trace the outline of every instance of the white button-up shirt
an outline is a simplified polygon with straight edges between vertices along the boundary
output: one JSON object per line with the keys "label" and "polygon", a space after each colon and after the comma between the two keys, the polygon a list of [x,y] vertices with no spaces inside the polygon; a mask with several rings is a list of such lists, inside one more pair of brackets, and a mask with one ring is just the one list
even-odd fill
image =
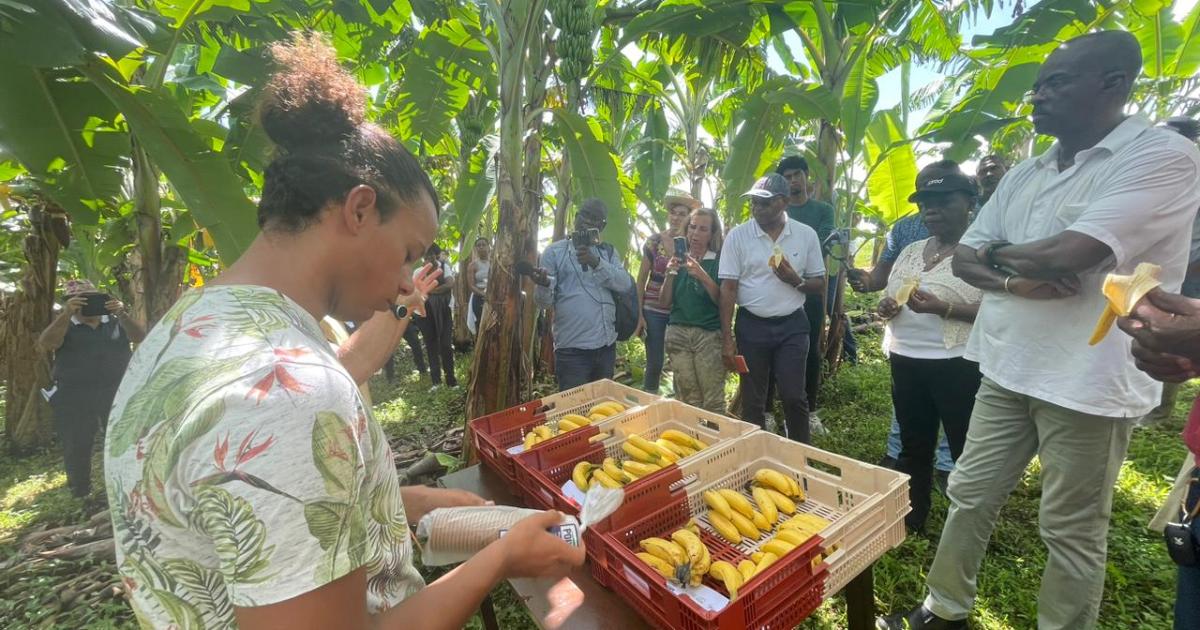
{"label": "white button-up shirt", "polygon": [[805,306],[805,294],[779,279],[768,264],[776,245],[780,247],[792,268],[803,278],[816,277],[826,274],[819,240],[814,229],[789,218],[777,240],[773,240],[753,219],[730,231],[723,244],[719,266],[719,278],[739,281],[737,303],[759,317],[778,317],[790,314]]}
{"label": "white button-up shirt", "polygon": [[1033,300],[996,292],[986,292],[964,356],[979,362],[982,374],[1007,389],[1083,413],[1112,417],[1139,417],[1157,405],[1162,385],[1134,367],[1130,337],[1115,328],[1098,344],[1090,347],[1087,342],[1106,304],[1100,288],[1107,272],[1130,274],[1139,262],[1160,264],[1164,291],[1178,291],[1187,265],[1192,221],[1200,204],[1200,153],[1193,143],[1174,132],[1152,128],[1143,117],[1129,117],[1092,148],[1077,153],[1074,165],[1060,173],[1057,163],[1060,148],[1057,142],[1043,155],[1026,160],[1007,174],[960,242],[973,248],[997,239],[1019,244],[1042,239],[1070,230],[1090,236],[1110,246],[1114,255],[1098,266],[1078,275],[1082,286],[1077,296],[1054,300]]}

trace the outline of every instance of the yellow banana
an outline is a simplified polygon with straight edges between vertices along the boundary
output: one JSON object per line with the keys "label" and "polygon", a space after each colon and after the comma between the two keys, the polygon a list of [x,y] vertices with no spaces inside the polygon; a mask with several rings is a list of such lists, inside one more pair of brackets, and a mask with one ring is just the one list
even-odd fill
{"label": "yellow banana", "polygon": [[756,566],[754,562],[747,559],[748,560],[743,560],[736,566],[742,576],[744,581],[748,581],[753,577]]}
{"label": "yellow banana", "polygon": [[760,532],[753,522],[745,517],[737,511],[732,513],[730,520],[742,535],[752,540],[757,540],[760,536]]}
{"label": "yellow banana", "polygon": [[705,503],[709,506],[711,510],[719,514],[727,520],[731,517],[732,509],[730,505],[720,493],[714,490],[704,491],[703,496]]}
{"label": "yellow banana", "polygon": [[804,491],[801,487],[797,480],[789,476],[788,475],[787,480],[792,488],[792,492],[789,496],[794,498],[796,502],[802,502],[806,499]]}
{"label": "yellow banana", "polygon": [[778,537],[777,537],[764,544],[761,548],[761,550],[767,553],[775,554],[777,556],[782,557],[795,548],[796,546]]}
{"label": "yellow banana", "polygon": [[547,439],[552,438],[553,434],[549,426],[544,425],[540,425],[532,429],[536,434],[543,439]]}
{"label": "yellow banana", "polygon": [[606,417],[610,417],[624,411],[625,407],[618,403],[610,401],[598,404],[592,407],[589,412],[591,414],[602,414]]}
{"label": "yellow banana", "polygon": [[685,550],[692,572],[706,573],[710,562],[706,562],[706,555],[707,549],[698,536],[686,529],[681,529],[671,533],[671,540]]}
{"label": "yellow banana", "polygon": [[709,520],[718,534],[732,544],[737,545],[743,540],[739,530],[731,521],[715,511],[709,511]]}
{"label": "yellow banana", "polygon": [[693,447],[698,451],[701,451],[705,449],[709,448],[709,445],[705,442],[697,438],[692,439],[695,443]]}
{"label": "yellow banana", "polygon": [[630,434],[627,439],[632,445],[649,453],[655,453],[659,455],[660,459],[668,463],[674,463],[679,457],[672,451],[663,447],[656,443],[646,439],[639,435],[635,434]]}
{"label": "yellow banana", "polygon": [[810,533],[802,531],[797,528],[785,528],[781,527],[777,533],[775,539],[783,541],[795,546],[800,546],[811,537]]}
{"label": "yellow banana", "polygon": [[656,445],[673,453],[678,458],[686,457],[690,453],[690,449],[688,449],[668,440],[661,438],[655,441]]}
{"label": "yellow banana", "polygon": [[578,414],[565,414],[561,420],[566,420],[578,426],[585,426],[591,424],[591,421],[585,416]]}
{"label": "yellow banana", "polygon": [[756,563],[756,564],[762,560],[766,553],[760,551],[756,551],[751,554],[751,560]]}
{"label": "yellow banana", "polygon": [[593,413],[588,416],[588,419],[593,423],[603,421],[608,417],[598,413]]}
{"label": "yellow banana", "polygon": [[680,431],[673,429],[668,429],[661,434],[660,438],[668,440],[678,445],[697,450],[701,449],[699,441]]}
{"label": "yellow banana", "polygon": [[526,450],[531,448],[542,440],[538,434],[533,432],[529,432],[525,437],[523,443]]}
{"label": "yellow banana", "polygon": [[602,463],[602,469],[608,476],[620,482],[625,483],[635,480],[637,478],[628,474],[619,467],[614,459],[610,457],[606,457]]}
{"label": "yellow banana", "polygon": [[796,513],[796,506],[794,502],[782,493],[772,488],[762,488],[771,501],[773,501],[778,511],[784,514],[791,515]]}
{"label": "yellow banana", "polygon": [[768,494],[766,489],[757,486],[753,486],[751,491],[756,504],[768,523],[773,525],[778,519],[778,510],[776,504]]}
{"label": "yellow banana", "polygon": [[622,468],[624,472],[635,477],[640,478],[657,471],[662,468],[654,464],[650,464],[636,461],[627,461],[622,462]]}
{"label": "yellow banana", "polygon": [[585,492],[589,489],[591,472],[594,465],[587,461],[581,461],[575,465],[572,471],[572,479],[576,485],[581,491]]}
{"label": "yellow banana", "polygon": [[757,470],[754,477],[755,482],[764,487],[773,489],[787,496],[793,496],[794,488],[788,481],[788,477],[777,471],[770,469],[765,468]]}
{"label": "yellow banana", "polygon": [[919,288],[920,280],[919,276],[910,276],[905,278],[900,286],[894,299],[898,305],[902,305],[906,304],[914,292]]}
{"label": "yellow banana", "polygon": [[761,512],[754,510],[749,520],[755,525],[755,527],[762,531],[770,531],[772,527],[771,523],[768,522],[766,518]]}
{"label": "yellow banana", "polygon": [[610,476],[602,469],[593,470],[592,476],[592,480],[598,482],[605,487],[610,488],[620,488],[624,486],[619,480]]}
{"label": "yellow banana", "polygon": [[609,433],[601,432],[589,438],[587,442],[592,443],[599,442],[607,439],[612,436]]}
{"label": "yellow banana", "polygon": [[801,513],[792,517],[780,525],[781,528],[795,528],[810,534],[817,534],[828,526],[830,522],[824,518],[814,515]]}
{"label": "yellow banana", "polygon": [[695,518],[690,518],[686,524],[685,524],[684,528],[692,532],[698,536],[700,536],[700,527]]}
{"label": "yellow banana", "polygon": [[765,552],[761,561],[756,564],[754,576],[755,576],[761,573],[773,564],[779,560],[779,556],[769,552]]}
{"label": "yellow banana", "polygon": [[558,420],[558,428],[560,432],[566,432],[574,430],[580,428],[581,425],[575,423],[565,418]]}
{"label": "yellow banana", "polygon": [[742,495],[734,490],[726,489],[720,489],[719,492],[734,511],[739,513],[748,519],[751,518],[754,511],[753,505]]}
{"label": "yellow banana", "polygon": [[662,460],[657,453],[650,453],[634,445],[627,440],[621,446],[624,452],[632,458],[637,461],[650,464],[660,465]]}
{"label": "yellow banana", "polygon": [[687,553],[681,546],[672,541],[656,537],[651,537],[640,541],[640,545],[643,550],[668,562],[674,567],[680,567],[688,564],[689,562]]}
{"label": "yellow banana", "polygon": [[646,552],[638,552],[635,555],[649,566],[656,572],[669,580],[676,580],[675,567],[662,559]]}
{"label": "yellow banana", "polygon": [[723,582],[729,594],[730,600],[736,600],[738,589],[742,586],[743,582],[742,576],[738,569],[728,562],[724,561],[715,561],[709,569],[709,574]]}

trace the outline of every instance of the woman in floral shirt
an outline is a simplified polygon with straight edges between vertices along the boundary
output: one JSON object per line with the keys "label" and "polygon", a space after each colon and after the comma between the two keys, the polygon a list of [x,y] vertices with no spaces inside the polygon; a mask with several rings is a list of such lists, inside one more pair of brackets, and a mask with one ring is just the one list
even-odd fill
{"label": "woman in floral shirt", "polygon": [[472,493],[399,486],[389,444],[351,377],[325,340],[317,321],[329,313],[339,320],[363,321],[413,292],[412,268],[432,242],[437,228],[436,192],[413,156],[378,126],[363,122],[365,92],[338,66],[331,47],[314,35],[272,49],[280,70],[268,86],[261,113],[263,128],[280,149],[266,172],[258,216],[262,233],[219,279],[182,297],[138,348],[116,397],[105,447],[107,489],[116,533],[118,564],[142,627],[152,628],[461,628],[493,585],[508,576],[557,576],[582,563],[584,553],[544,531],[561,517],[552,511],[522,521],[509,534],[433,584],[426,586],[411,562],[410,526],[432,508],[484,503]]}

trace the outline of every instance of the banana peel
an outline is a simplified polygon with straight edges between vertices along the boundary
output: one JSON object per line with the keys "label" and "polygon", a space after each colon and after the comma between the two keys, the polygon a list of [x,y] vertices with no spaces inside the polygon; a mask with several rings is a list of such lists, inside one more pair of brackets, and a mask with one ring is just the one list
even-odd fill
{"label": "banana peel", "polygon": [[1127,317],[1139,301],[1151,290],[1161,284],[1159,277],[1161,267],[1151,263],[1140,263],[1131,275],[1120,275],[1111,273],[1107,275],[1102,286],[1102,293],[1106,299],[1106,305],[1089,340],[1089,345],[1095,345],[1105,338],[1118,317]]}

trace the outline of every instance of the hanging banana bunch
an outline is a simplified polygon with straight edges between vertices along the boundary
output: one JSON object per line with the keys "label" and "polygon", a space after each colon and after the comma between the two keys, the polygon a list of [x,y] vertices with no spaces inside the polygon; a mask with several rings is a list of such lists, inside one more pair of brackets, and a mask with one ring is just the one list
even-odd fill
{"label": "hanging banana bunch", "polygon": [[550,0],[550,11],[553,24],[560,31],[555,43],[559,58],[558,73],[564,84],[577,84],[590,73],[594,61],[593,44],[599,28],[597,11],[594,3],[589,0]]}

